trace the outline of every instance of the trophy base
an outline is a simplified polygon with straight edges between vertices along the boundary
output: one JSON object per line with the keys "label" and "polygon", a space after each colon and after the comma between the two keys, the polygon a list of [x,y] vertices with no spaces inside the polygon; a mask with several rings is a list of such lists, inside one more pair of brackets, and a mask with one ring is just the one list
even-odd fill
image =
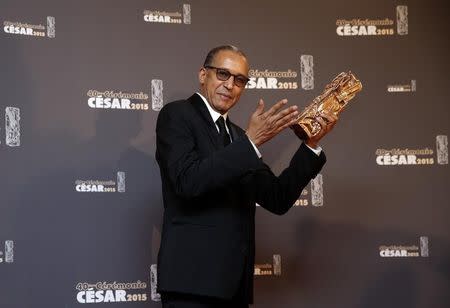
{"label": "trophy base", "polygon": [[308,139],[313,135],[310,135],[308,130],[301,124],[297,124],[299,123],[290,126],[291,130],[292,129],[299,139],[303,140],[303,141]]}

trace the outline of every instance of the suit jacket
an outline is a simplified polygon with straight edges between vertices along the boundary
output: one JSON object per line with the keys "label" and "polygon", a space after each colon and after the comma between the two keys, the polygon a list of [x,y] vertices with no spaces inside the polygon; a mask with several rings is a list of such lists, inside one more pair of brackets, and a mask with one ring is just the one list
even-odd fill
{"label": "suit jacket", "polygon": [[281,215],[288,211],[310,180],[320,171],[326,160],[323,152],[318,156],[302,144],[294,155],[288,167],[277,177],[263,161],[259,159],[251,143],[243,130],[232,122],[226,121],[232,138],[232,143],[225,147],[221,145],[218,132],[204,101],[195,93],[186,100],[177,101],[167,104],[160,112],[156,126],[157,142],[156,158],[160,167],[164,207],[164,213],[161,244],[158,256],[158,292],[176,292],[230,299],[237,293],[242,283],[249,292],[245,295],[247,302],[253,303],[253,280],[255,245],[255,202],[271,212]]}

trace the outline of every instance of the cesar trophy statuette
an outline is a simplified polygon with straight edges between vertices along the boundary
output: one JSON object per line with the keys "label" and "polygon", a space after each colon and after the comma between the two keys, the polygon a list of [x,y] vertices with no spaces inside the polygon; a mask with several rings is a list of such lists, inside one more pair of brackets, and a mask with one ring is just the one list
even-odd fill
{"label": "cesar trophy statuette", "polygon": [[349,71],[348,73],[343,72],[336,76],[325,88],[322,94],[316,97],[313,101],[297,118],[297,123],[291,126],[297,136],[303,140],[307,139],[318,134],[321,129],[321,125],[314,119],[317,117],[324,111],[330,112],[337,116],[342,111],[347,104],[362,88],[361,82],[356,78],[354,74]]}

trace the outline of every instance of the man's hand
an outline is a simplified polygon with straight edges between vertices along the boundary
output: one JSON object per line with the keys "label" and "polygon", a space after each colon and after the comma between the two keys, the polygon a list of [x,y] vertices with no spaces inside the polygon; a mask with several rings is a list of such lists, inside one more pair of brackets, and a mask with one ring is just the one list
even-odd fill
{"label": "man's hand", "polygon": [[250,140],[257,146],[258,146],[266,142],[272,138],[285,128],[295,123],[295,120],[298,114],[297,106],[293,106],[283,109],[282,108],[287,103],[287,99],[284,99],[278,102],[268,110],[264,112],[264,103],[262,99],[260,99],[257,108],[250,118],[246,133]]}
{"label": "man's hand", "polygon": [[338,117],[332,113],[327,112],[323,111],[320,116],[316,117],[316,119],[319,123],[321,125],[321,129],[320,131],[317,135],[305,140],[305,143],[312,148],[316,149],[318,145],[318,143],[322,138],[323,137],[332,130],[338,119]]}

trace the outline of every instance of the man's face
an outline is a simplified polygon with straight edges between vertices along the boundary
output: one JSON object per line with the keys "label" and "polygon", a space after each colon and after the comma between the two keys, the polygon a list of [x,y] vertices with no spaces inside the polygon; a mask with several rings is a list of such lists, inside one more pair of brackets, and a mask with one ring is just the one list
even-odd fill
{"label": "man's face", "polygon": [[[213,109],[222,114],[226,113],[230,109],[236,104],[240,97],[244,87],[239,87],[234,84],[234,76],[231,76],[228,80],[224,81],[217,79],[215,69],[209,69],[201,68],[199,72],[199,80],[201,88],[201,94],[206,98]],[[246,58],[233,51],[223,50],[216,54],[211,66],[228,70],[231,74],[238,75],[248,76],[249,67]]]}

